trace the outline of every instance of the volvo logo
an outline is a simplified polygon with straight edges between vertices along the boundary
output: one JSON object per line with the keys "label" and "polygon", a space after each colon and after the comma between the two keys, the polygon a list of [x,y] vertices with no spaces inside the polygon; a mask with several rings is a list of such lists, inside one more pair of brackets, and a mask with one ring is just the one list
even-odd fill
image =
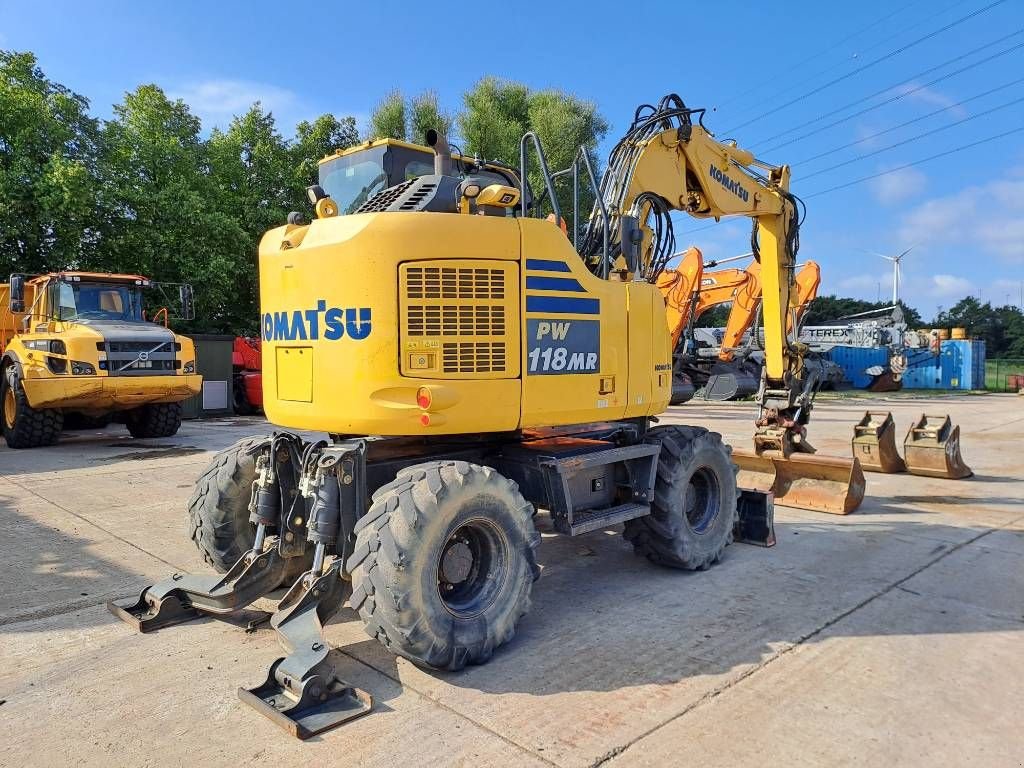
{"label": "volvo logo", "polygon": [[145,351],[143,351],[138,354],[138,361],[147,361],[149,358],[149,352]]}

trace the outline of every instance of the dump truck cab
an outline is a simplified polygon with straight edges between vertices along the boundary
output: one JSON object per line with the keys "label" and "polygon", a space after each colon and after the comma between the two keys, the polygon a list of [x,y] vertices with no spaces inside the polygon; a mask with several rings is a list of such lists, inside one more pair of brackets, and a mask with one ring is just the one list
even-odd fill
{"label": "dump truck cab", "polygon": [[[29,277],[13,275],[9,284],[0,286],[0,361],[4,435],[11,448],[35,447],[55,442],[64,426],[100,426],[111,420],[122,420],[137,438],[174,435],[180,423],[180,403],[200,390],[201,378],[196,372],[193,342],[167,328],[167,308],[151,312],[146,307],[163,299],[146,276],[68,271]],[[178,299],[185,314],[192,312],[192,287],[178,285]]]}

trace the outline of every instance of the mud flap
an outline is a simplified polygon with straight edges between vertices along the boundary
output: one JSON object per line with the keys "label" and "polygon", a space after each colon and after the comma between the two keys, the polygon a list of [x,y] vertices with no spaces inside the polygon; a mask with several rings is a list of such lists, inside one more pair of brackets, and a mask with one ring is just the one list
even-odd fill
{"label": "mud flap", "polygon": [[953,426],[948,415],[927,415],[923,414],[909,429],[904,442],[904,454],[907,468],[911,474],[951,479],[962,479],[972,476],[973,472],[965,463],[960,453],[959,426]]}
{"label": "mud flap", "polygon": [[865,479],[859,460],[802,453],[792,453],[787,457],[776,451],[765,451],[759,454],[745,451],[733,450],[733,460],[738,466],[737,484],[739,488],[773,493],[776,504],[841,515],[849,514],[858,508],[865,496]]}
{"label": "mud flap", "polygon": [[852,440],[852,453],[854,458],[860,461],[862,468],[867,471],[886,473],[897,473],[906,471],[907,467],[904,461],[899,455],[895,440],[895,423],[890,412],[874,412],[868,411],[858,424],[854,425],[854,436]]}

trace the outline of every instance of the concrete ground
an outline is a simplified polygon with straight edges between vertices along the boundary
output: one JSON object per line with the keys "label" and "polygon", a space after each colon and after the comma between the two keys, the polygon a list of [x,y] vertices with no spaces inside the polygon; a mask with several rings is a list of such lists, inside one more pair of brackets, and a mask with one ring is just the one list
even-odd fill
{"label": "concrete ground", "polygon": [[[210,619],[140,636],[106,612],[104,601],[137,595],[141,587],[176,571],[204,570],[184,532],[183,510],[193,482],[213,452],[266,426],[254,419],[186,423],[174,439],[134,442],[116,426],[99,433],[70,433],[53,449],[0,453],[0,643],[0,765],[60,766],[419,765],[611,766],[1024,765],[1024,462],[1024,398],[990,395],[932,399],[821,401],[811,433],[821,452],[848,455],[851,426],[867,407],[893,410],[900,435],[920,412],[949,412],[961,426],[963,454],[977,474],[965,482],[902,475],[868,475],[868,498],[857,513],[845,518],[777,507],[777,548],[733,545],[720,565],[704,573],[674,573],[637,558],[615,528],[572,539],[545,535],[539,556],[545,568],[517,637],[486,665],[455,674],[429,673],[385,653],[347,608],[326,628],[329,641],[343,650],[343,675],[375,696],[375,713],[301,744],[239,702],[234,690],[259,683],[280,649],[272,629],[250,633]],[[673,409],[668,421],[710,424],[738,447],[750,443],[751,404],[688,405]]]}

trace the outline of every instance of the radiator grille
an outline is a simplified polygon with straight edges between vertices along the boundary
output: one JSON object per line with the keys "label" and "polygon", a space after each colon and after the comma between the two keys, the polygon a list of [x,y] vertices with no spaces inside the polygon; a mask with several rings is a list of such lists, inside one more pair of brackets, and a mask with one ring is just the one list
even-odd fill
{"label": "radiator grille", "polygon": [[505,334],[505,308],[501,306],[479,305],[410,305],[407,312],[407,332],[409,336],[422,337],[453,336],[500,336]]}
{"label": "radiator grille", "polygon": [[407,294],[409,299],[485,299],[500,300],[505,298],[504,275],[502,269],[475,268],[428,267],[407,267]]}
{"label": "radiator grille", "polygon": [[443,344],[442,369],[444,373],[497,373],[506,371],[506,342],[456,342]]}
{"label": "radiator grille", "polygon": [[519,273],[517,264],[497,261],[483,262],[488,266],[462,266],[473,263],[453,259],[412,262],[401,265],[402,373],[408,376],[428,378],[441,376],[455,378],[516,378],[520,368],[517,322],[519,303]]}

